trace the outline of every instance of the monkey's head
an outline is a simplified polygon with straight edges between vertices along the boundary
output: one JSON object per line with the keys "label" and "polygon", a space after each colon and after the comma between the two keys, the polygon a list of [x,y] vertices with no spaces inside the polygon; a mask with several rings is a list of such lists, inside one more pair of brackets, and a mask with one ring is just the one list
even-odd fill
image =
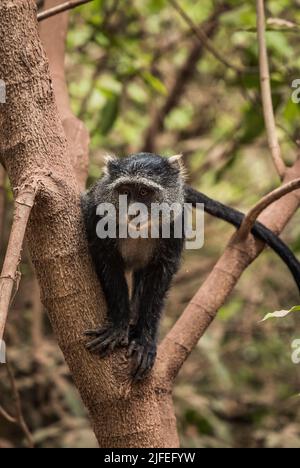
{"label": "monkey's head", "polygon": [[130,202],[140,202],[147,205],[151,203],[160,203],[164,202],[169,204],[184,202],[184,187],[185,169],[182,160],[182,155],[178,155],[167,158],[162,157],[158,155],[149,153],[139,153],[123,158],[117,158],[109,155],[106,159],[106,165],[104,169],[104,175],[105,181],[109,188],[117,195],[123,194],[127,196]]}
{"label": "monkey's head", "polygon": [[183,205],[184,201],[184,187],[185,171],[182,159],[182,155],[178,155],[167,158],[154,154],[148,153],[139,153],[123,158],[119,158],[110,156],[106,158],[106,164],[104,170],[104,174],[101,185],[105,187],[106,199],[110,199],[118,209],[119,205],[120,195],[125,195],[129,206],[135,203],[140,203],[146,206],[150,211],[152,204],[166,204],[170,207],[173,203]]}

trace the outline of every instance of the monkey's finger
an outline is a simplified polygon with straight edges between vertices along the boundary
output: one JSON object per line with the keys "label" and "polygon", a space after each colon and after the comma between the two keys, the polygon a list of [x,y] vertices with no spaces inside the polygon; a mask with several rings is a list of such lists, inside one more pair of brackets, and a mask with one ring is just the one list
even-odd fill
{"label": "monkey's finger", "polygon": [[144,353],[142,358],[141,363],[138,369],[134,378],[138,381],[142,380],[147,373],[149,369],[148,363],[149,357],[148,353]]}
{"label": "monkey's finger", "polygon": [[83,332],[83,335],[88,336],[98,336],[108,331],[106,330],[108,329],[102,328],[104,329],[99,329],[100,328],[96,329],[90,329]]}
{"label": "monkey's finger", "polygon": [[132,376],[135,381],[136,379],[137,374],[138,376],[140,366],[141,366],[142,361],[143,357],[143,349],[141,348],[139,349],[138,349],[136,354],[134,367],[132,372]]}
{"label": "monkey's finger", "polygon": [[109,355],[110,353],[109,343],[102,342],[96,346],[91,350],[92,352],[97,354],[102,358],[103,358]]}
{"label": "monkey's finger", "polygon": [[99,345],[101,345],[110,335],[107,333],[100,336],[99,336],[90,342],[89,342],[85,345],[88,350],[92,350],[93,349]]}

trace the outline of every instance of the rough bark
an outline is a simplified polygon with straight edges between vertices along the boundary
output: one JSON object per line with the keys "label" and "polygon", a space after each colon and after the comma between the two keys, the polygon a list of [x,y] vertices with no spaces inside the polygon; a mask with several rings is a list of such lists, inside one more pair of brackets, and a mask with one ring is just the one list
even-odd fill
{"label": "rough bark", "polygon": [[67,149],[65,137],[55,102],[48,64],[37,30],[35,4],[34,0],[2,0],[0,7],[0,74],[7,84],[7,104],[0,107],[0,155],[5,164],[14,193],[26,181],[35,179],[39,188],[36,194],[36,203],[32,211],[27,233],[28,245],[40,284],[43,304],[48,312],[53,329],[73,376],[74,381],[89,411],[91,421],[100,445],[104,447],[161,447],[176,446],[178,442],[170,392],[158,387],[154,377],[142,384],[131,386],[127,360],[121,352],[103,361],[85,351],[81,332],[97,325],[104,315],[105,307],[103,296],[89,257],[83,227],[79,201],[79,188]]}
{"label": "rough bark", "polygon": [[[65,76],[65,68],[64,64],[65,58],[65,43],[68,27],[69,12],[64,12],[40,24],[40,36],[48,58],[50,66],[50,72],[54,89],[58,109],[67,139],[68,149],[79,185],[83,189],[85,185],[88,173],[89,157],[88,153],[89,141],[89,134],[84,124],[72,113]],[[44,10],[48,10],[62,3],[60,0],[46,0],[44,3]]]}
{"label": "rough bark", "polygon": [[4,222],[5,210],[5,172],[4,168],[0,165],[0,244],[1,246],[2,239]]}

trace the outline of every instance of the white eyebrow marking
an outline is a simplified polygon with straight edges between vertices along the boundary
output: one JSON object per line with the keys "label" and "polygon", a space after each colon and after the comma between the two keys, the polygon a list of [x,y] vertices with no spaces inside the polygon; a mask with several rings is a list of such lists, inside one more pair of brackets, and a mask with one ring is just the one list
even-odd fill
{"label": "white eyebrow marking", "polygon": [[155,182],[144,177],[138,176],[124,176],[119,178],[115,181],[108,185],[112,188],[116,188],[120,185],[128,183],[128,184],[133,183],[139,183],[152,187],[161,191],[163,190],[163,186],[160,185]]}

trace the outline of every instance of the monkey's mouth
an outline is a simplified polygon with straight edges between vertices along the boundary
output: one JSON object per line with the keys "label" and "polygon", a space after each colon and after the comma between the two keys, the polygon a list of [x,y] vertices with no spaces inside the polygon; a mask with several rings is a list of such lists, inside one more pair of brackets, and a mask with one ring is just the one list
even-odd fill
{"label": "monkey's mouth", "polygon": [[139,219],[137,222],[136,217],[132,219],[131,220],[129,215],[127,221],[128,229],[129,233],[133,232],[140,232],[138,233],[147,232],[145,231],[149,232],[151,229],[151,221],[148,217],[144,219]]}

